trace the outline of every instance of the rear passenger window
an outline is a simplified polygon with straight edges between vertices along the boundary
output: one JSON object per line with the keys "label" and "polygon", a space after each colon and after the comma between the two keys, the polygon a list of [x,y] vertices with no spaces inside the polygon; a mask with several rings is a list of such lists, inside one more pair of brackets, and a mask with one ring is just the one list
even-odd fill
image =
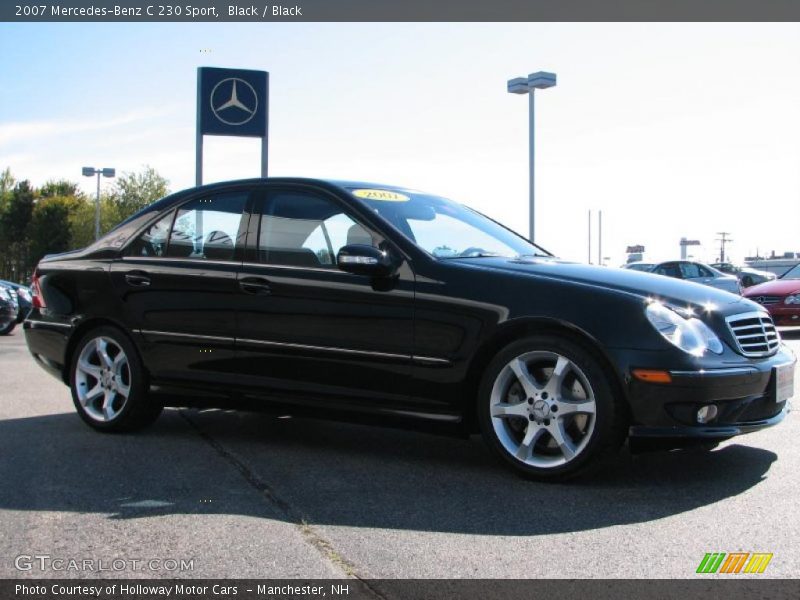
{"label": "rear passenger window", "polygon": [[233,260],[236,248],[244,244],[245,232],[240,230],[241,219],[248,196],[247,192],[237,192],[196,199],[184,205],[179,209],[170,235],[167,256],[171,257],[216,260]]}
{"label": "rear passenger window", "polygon": [[159,257],[165,255],[170,228],[175,211],[170,211],[168,214],[145,230],[127,249],[126,255],[131,256],[150,256]]}
{"label": "rear passenger window", "polygon": [[305,193],[282,192],[271,195],[267,200],[261,217],[259,229],[259,261],[270,264],[301,267],[336,268],[336,256],[342,246],[356,243],[374,245],[372,236],[345,213],[341,207],[329,199]]}

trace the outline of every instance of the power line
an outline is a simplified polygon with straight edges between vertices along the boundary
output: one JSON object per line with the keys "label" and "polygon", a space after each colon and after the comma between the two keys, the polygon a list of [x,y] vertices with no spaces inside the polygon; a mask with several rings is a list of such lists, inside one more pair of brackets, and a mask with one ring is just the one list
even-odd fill
{"label": "power line", "polygon": [[716,239],[716,241],[720,242],[720,257],[719,262],[725,262],[725,244],[733,241],[733,239],[728,237],[730,234],[730,232],[717,232],[717,236],[718,235],[722,237]]}

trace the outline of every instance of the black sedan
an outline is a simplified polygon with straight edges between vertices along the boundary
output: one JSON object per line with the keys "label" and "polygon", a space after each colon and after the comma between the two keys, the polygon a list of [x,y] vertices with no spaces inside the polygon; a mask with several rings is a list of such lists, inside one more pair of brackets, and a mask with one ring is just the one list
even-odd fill
{"label": "black sedan", "polygon": [[440,197],[385,185],[286,178],[229,182],[183,191],[152,204],[85,249],[43,259],[33,276],[34,308],[24,325],[28,347],[38,363],[71,387],[75,408],[86,423],[101,431],[133,430],[155,421],[166,398],[172,404],[276,409],[301,414],[450,425],[467,434],[479,431],[500,459],[524,475],[551,480],[581,472],[618,448],[624,441],[660,438],[676,445],[717,441],[779,423],[793,392],[794,355],[783,345],[766,310],[751,301],[709,287],[649,274],[566,263],[475,211]]}

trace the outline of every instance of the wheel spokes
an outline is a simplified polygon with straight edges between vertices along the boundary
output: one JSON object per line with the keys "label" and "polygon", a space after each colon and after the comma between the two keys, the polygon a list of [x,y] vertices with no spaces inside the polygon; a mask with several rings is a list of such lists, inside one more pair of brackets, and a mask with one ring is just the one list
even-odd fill
{"label": "wheel spokes", "polygon": [[78,366],[79,370],[95,379],[99,381],[101,374],[101,367],[93,364],[89,363],[86,357],[81,357],[78,362]]}
{"label": "wheel spokes", "polygon": [[95,344],[95,351],[102,364],[106,368],[110,368],[114,365],[114,361],[108,353],[108,343],[105,338],[97,338]]}
{"label": "wheel spokes", "polygon": [[106,420],[111,420],[115,416],[115,412],[113,407],[113,403],[116,396],[114,391],[110,389],[106,389],[104,393],[104,397],[102,407],[102,413]]}
{"label": "wheel spokes", "polygon": [[560,392],[566,375],[573,367],[572,362],[562,356],[558,356],[556,363],[544,388],[551,396],[556,397],[560,396]]}
{"label": "wheel spokes", "polygon": [[131,390],[131,377],[129,361],[122,347],[112,338],[100,336],[90,341],[83,347],[76,363],[75,372],[76,397],[86,415],[97,421],[104,422],[113,420],[120,414],[129,398]]}
{"label": "wheel spokes", "polygon": [[565,423],[564,419],[558,419],[550,426],[549,431],[559,449],[564,457],[567,461],[571,460],[577,453],[577,447],[567,433],[565,427]]}
{"label": "wheel spokes", "polygon": [[514,416],[527,418],[528,414],[528,405],[526,401],[524,401],[517,403],[498,403],[491,406],[491,416],[497,418],[512,417]]}
{"label": "wheel spokes", "polygon": [[534,447],[546,430],[545,428],[539,426],[531,421],[526,430],[525,435],[516,452],[515,456],[521,460],[526,461],[532,456]]}
{"label": "wheel spokes", "polygon": [[568,357],[549,350],[533,350],[520,355],[509,361],[497,376],[491,394],[488,408],[493,429],[504,449],[516,459],[533,467],[548,469],[570,463],[585,450],[594,431],[597,403],[589,380],[579,365]]}
{"label": "wheel spokes", "polygon": [[98,380],[93,388],[79,395],[79,400],[82,406],[87,407],[91,407],[97,399],[99,399],[104,393],[103,387]]}
{"label": "wheel spokes", "polygon": [[557,414],[559,419],[572,415],[581,414],[594,415],[596,411],[596,405],[594,399],[589,398],[585,400],[569,401],[560,399],[555,403],[558,408]]}
{"label": "wheel spokes", "polygon": [[513,372],[522,387],[524,392],[529,398],[540,392],[542,388],[536,381],[530,372],[526,363],[518,357],[509,363],[508,365]]}

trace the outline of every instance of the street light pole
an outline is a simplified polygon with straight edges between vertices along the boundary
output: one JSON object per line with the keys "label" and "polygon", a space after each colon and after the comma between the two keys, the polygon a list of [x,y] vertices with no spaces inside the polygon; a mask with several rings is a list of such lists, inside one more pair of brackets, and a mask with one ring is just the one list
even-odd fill
{"label": "street light pole", "polygon": [[512,79],[507,82],[507,92],[518,94],[528,94],[529,98],[529,240],[533,243],[535,239],[535,89],[544,89],[556,86],[556,74],[547,72],[537,72],[530,74],[527,78],[523,77]]}
{"label": "street light pole", "polygon": [[100,235],[100,179],[101,175],[108,178],[113,178],[115,175],[115,168],[107,168],[97,169],[93,167],[82,167],[82,174],[87,177],[96,176],[97,178],[95,210],[95,240],[99,239]]}

